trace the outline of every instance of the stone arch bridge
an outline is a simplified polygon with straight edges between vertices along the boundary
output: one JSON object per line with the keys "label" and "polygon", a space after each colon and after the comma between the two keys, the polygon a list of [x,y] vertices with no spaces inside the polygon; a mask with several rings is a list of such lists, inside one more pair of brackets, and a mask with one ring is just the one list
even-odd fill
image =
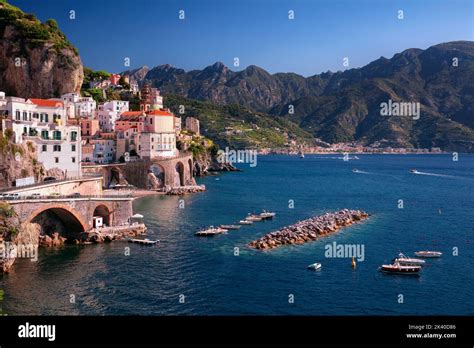
{"label": "stone arch bridge", "polygon": [[48,214],[49,217],[54,216],[55,220],[63,224],[69,235],[76,236],[80,233],[88,231],[93,228],[93,217],[98,216],[102,217],[104,222],[107,226],[120,226],[128,223],[133,213],[131,197],[117,197],[103,196],[95,198],[91,197],[77,198],[31,199],[22,199],[9,201],[22,223],[36,222],[43,214]]}
{"label": "stone arch bridge", "polygon": [[183,153],[176,157],[165,158],[146,159],[134,162],[93,165],[83,165],[82,169],[83,173],[92,174],[101,174],[103,177],[103,185],[107,188],[114,184],[118,184],[126,182],[140,188],[149,188],[150,184],[150,176],[157,179],[158,188],[166,186],[175,187],[190,185],[195,184],[193,175],[194,161],[191,153]]}

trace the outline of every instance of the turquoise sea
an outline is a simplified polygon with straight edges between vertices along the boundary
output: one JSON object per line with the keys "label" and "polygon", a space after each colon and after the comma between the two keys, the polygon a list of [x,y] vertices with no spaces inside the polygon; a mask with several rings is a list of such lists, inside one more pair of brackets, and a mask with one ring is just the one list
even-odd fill
{"label": "turquoise sea", "polygon": [[[203,178],[198,182],[206,185],[207,192],[178,197],[149,196],[134,202],[134,211],[143,214],[149,229],[148,238],[161,240],[158,245],[150,247],[120,242],[88,246],[68,246],[58,249],[41,250],[39,261],[18,260],[11,274],[0,277],[0,288],[6,292],[0,306],[5,314],[17,315],[330,315],[473,315],[474,261],[474,156],[461,154],[457,162],[449,155],[360,155],[358,160],[344,161],[333,155],[308,155],[303,160],[296,156],[259,156],[256,168],[241,164],[242,171]],[[329,237],[303,245],[286,247],[268,251],[258,251],[247,248],[247,243],[267,233],[305,218],[342,208],[363,209],[372,215],[366,222],[348,227]],[[415,250],[438,250],[444,253],[441,258],[429,260],[420,277],[388,275],[378,272],[378,265],[389,262],[400,252],[412,255]],[[202,226],[234,223],[251,212],[257,212],[263,209],[274,211],[278,214],[273,220],[254,224],[213,238],[197,238],[193,233]],[[341,244],[359,244],[364,246],[365,260],[352,269],[350,258],[325,258],[325,245],[335,242]],[[307,271],[307,264],[322,262],[321,272]],[[410,174],[410,168],[416,168],[421,174]],[[184,208],[180,208],[179,199],[184,199]],[[124,255],[129,246],[130,256]]]}

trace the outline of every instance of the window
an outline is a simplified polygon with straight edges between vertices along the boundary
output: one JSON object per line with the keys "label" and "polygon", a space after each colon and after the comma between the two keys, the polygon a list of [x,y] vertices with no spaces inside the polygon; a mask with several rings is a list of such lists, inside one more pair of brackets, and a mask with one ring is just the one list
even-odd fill
{"label": "window", "polygon": [[41,132],[41,136],[42,138],[47,140],[49,137],[48,131],[46,130],[42,130]]}
{"label": "window", "polygon": [[48,123],[49,122],[49,118],[47,113],[41,113],[40,116],[40,122]]}
{"label": "window", "polygon": [[61,131],[57,131],[57,130],[53,132],[53,139],[56,140],[61,140]]}
{"label": "window", "polygon": [[42,152],[47,152],[47,146],[48,145],[44,144],[42,146]]}
{"label": "window", "polygon": [[55,163],[59,163],[59,158],[57,157],[55,157]]}
{"label": "window", "polygon": [[76,162],[76,158],[74,157],[72,157],[72,163],[75,163]]}
{"label": "window", "polygon": [[27,127],[23,127],[23,133],[24,135],[28,134],[28,130]]}
{"label": "window", "polygon": [[27,112],[24,111],[23,114],[23,120],[26,121],[28,120],[28,116]]}
{"label": "window", "polygon": [[72,145],[71,146],[71,151],[75,152],[76,150],[76,145],[74,144]]}
{"label": "window", "polygon": [[77,133],[76,131],[72,131],[71,134],[71,141],[76,141],[77,139]]}
{"label": "window", "polygon": [[20,120],[20,111],[17,110],[15,113],[16,117],[16,120]]}
{"label": "window", "polygon": [[54,145],[53,147],[53,151],[56,152],[60,152],[61,150],[61,145]]}
{"label": "window", "polygon": [[56,123],[59,119],[60,121],[61,116],[60,118],[60,115],[57,114],[53,114],[53,123]]}
{"label": "window", "polygon": [[39,118],[39,114],[37,113],[33,113],[33,118],[38,119]]}

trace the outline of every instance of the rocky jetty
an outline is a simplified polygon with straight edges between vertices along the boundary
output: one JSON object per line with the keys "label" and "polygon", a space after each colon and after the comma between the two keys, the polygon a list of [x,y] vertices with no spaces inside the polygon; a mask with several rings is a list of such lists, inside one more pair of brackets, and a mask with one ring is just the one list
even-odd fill
{"label": "rocky jetty", "polygon": [[300,244],[319,239],[319,238],[339,231],[342,227],[349,226],[357,222],[368,218],[369,215],[365,211],[344,209],[337,212],[328,213],[308,219],[300,221],[290,226],[286,226],[279,230],[268,234],[248,244],[251,247],[257,249],[273,249],[285,245]]}
{"label": "rocky jetty", "polygon": [[167,195],[182,195],[190,193],[204,192],[206,189],[205,185],[194,185],[192,186],[183,186],[179,187],[169,188],[166,192]]}

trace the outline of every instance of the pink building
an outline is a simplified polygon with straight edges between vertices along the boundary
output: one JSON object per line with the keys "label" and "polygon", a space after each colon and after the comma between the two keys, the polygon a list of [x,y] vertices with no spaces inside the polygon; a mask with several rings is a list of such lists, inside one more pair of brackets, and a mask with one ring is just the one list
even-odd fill
{"label": "pink building", "polygon": [[113,86],[114,85],[118,85],[119,81],[121,76],[118,74],[111,74],[110,79],[110,80]]}

